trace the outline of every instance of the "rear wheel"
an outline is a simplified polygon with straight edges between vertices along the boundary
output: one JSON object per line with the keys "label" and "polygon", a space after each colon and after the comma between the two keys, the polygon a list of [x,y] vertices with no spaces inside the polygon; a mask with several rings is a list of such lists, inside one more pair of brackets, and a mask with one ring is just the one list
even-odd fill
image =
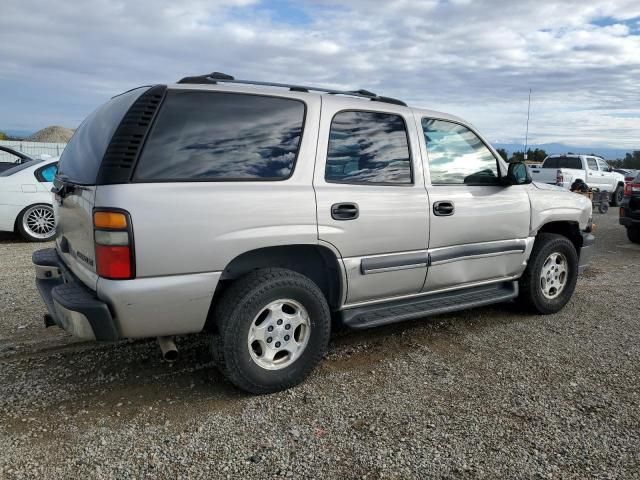
{"label": "rear wheel", "polygon": [[610,201],[611,206],[619,206],[623,199],[624,195],[624,187],[620,186],[618,186],[615,190],[611,196]]}
{"label": "rear wheel", "polygon": [[627,235],[629,240],[634,243],[640,243],[640,226],[630,226],[632,227],[627,227]]}
{"label": "rear wheel", "polygon": [[225,292],[215,312],[218,329],[218,334],[213,337],[212,345],[215,360],[224,375],[235,385],[245,391],[258,394],[275,392],[289,388],[303,381],[311,372],[327,350],[330,333],[330,313],[326,299],[315,283],[305,276],[286,269],[275,268],[258,270],[239,279]]}
{"label": "rear wheel", "polygon": [[42,242],[51,240],[55,234],[55,222],[53,209],[51,205],[41,204],[26,207],[19,215],[16,224],[18,233],[24,238],[29,241],[36,242]]}
{"label": "rear wheel", "polygon": [[519,282],[520,292],[518,301],[530,311],[542,314],[556,313],[563,308],[572,296],[577,281],[578,267],[578,257],[574,246],[569,239],[561,235],[548,233],[540,233],[537,237],[526,269]]}

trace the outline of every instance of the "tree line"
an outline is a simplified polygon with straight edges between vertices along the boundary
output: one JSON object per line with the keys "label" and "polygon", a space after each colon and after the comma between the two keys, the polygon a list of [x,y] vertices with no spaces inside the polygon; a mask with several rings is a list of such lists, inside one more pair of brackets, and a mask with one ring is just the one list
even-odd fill
{"label": "tree line", "polygon": [[[527,149],[527,162],[537,163],[541,163],[547,156],[546,150],[535,148],[537,149]],[[504,148],[500,148],[496,150],[504,160],[508,162],[524,162],[524,151],[514,151],[510,158],[507,151]]]}
{"label": "tree line", "polygon": [[618,159],[610,161],[609,162],[610,165],[615,168],[620,168],[635,169],[640,170],[640,150],[634,150],[636,151],[626,153],[624,159]]}
{"label": "tree line", "polygon": [[[634,150],[636,151],[626,153],[624,158],[620,158],[613,160],[608,160],[608,163],[614,168],[618,168],[635,169],[640,170],[640,150]],[[542,163],[547,156],[546,150],[536,148],[536,149],[527,149],[527,162],[536,163]],[[508,152],[502,148],[497,149],[497,151],[504,160],[509,162],[524,161],[524,152],[520,151],[516,151],[509,157]],[[599,156],[590,152],[589,156]],[[575,154],[573,152],[566,153],[569,155]]]}

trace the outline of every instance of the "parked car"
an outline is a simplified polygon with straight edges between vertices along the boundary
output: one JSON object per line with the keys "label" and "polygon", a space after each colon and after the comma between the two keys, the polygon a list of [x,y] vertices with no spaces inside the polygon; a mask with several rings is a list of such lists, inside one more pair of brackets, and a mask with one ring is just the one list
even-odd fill
{"label": "parked car", "polygon": [[523,162],[507,164],[471,124],[445,113],[408,107],[403,102],[364,91],[339,91],[311,87],[242,81],[216,73],[183,79],[176,84],[137,88],[113,98],[85,119],[63,152],[54,185],[57,232],[55,248],[36,251],[33,257],[39,291],[49,311],[45,324],[56,324],[82,338],[109,341],[122,338],[157,337],[166,359],[177,355],[171,336],[202,332],[211,334],[210,343],[217,365],[235,385],[249,392],[264,393],[285,389],[302,381],[326,353],[332,319],[356,330],[439,313],[513,300],[540,315],[562,310],[574,291],[577,277],[592,256],[591,203],[587,198],[548,185],[534,185]]}
{"label": "parked car", "polygon": [[626,184],[625,189],[625,194],[619,210],[620,220],[620,224],[626,227],[628,239],[635,243],[640,243],[640,173],[632,181]]}
{"label": "parked car", "polygon": [[624,194],[624,175],[613,172],[611,168],[602,158],[585,155],[550,155],[544,161],[540,169],[531,169],[533,181],[555,185],[568,189],[577,178],[582,179],[589,187],[608,192],[610,196],[611,205],[615,206],[619,205]]}
{"label": "parked car", "polygon": [[0,231],[15,231],[28,241],[39,242],[51,240],[55,234],[55,225],[51,191],[53,179],[57,170],[58,158],[53,158],[49,160],[31,160],[15,165],[11,168],[0,172]]}
{"label": "parked car", "polygon": [[19,151],[12,148],[6,146],[0,145],[0,173],[11,168],[29,161],[34,160],[31,157]]}

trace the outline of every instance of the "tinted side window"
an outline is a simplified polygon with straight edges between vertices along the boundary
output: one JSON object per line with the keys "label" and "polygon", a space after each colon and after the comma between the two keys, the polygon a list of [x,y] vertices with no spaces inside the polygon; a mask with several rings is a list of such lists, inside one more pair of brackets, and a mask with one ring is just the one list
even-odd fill
{"label": "tinted side window", "polygon": [[542,166],[543,169],[552,168],[557,169],[559,161],[558,157],[550,157],[545,160]]}
{"label": "tinted side window", "polygon": [[297,100],[248,94],[186,91],[182,92],[168,92],[139,160],[134,179],[140,181],[181,181],[278,180],[286,179],[292,174],[301,138],[305,112],[304,103]]}
{"label": "tinted side window", "polygon": [[411,159],[405,122],[401,116],[393,114],[361,111],[345,111],[336,114],[332,120],[325,171],[325,179],[330,182],[379,184],[412,184]]}
{"label": "tinted side window", "polygon": [[596,160],[592,158],[587,158],[587,164],[589,169],[592,170],[597,171],[598,169]]}
{"label": "tinted side window", "polygon": [[476,134],[464,126],[451,122],[427,118],[422,118],[422,126],[428,153],[432,185],[445,184],[467,184],[476,185],[497,184],[499,180],[497,160]]}
{"label": "tinted side window", "polygon": [[577,169],[582,169],[582,165],[581,161],[579,157],[569,157],[563,158],[561,157],[557,159],[558,161],[558,168]]}
{"label": "tinted side window", "polygon": [[597,162],[599,166],[601,171],[605,171],[605,172],[609,171],[609,166],[605,161],[598,159]]}

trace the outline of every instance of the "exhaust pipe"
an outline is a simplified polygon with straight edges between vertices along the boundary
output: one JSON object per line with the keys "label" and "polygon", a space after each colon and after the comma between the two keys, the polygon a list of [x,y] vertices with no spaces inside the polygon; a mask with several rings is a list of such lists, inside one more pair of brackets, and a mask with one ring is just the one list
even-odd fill
{"label": "exhaust pipe", "polygon": [[173,337],[166,336],[157,338],[158,344],[160,348],[163,360],[171,363],[177,360],[178,356],[178,351],[173,339]]}

